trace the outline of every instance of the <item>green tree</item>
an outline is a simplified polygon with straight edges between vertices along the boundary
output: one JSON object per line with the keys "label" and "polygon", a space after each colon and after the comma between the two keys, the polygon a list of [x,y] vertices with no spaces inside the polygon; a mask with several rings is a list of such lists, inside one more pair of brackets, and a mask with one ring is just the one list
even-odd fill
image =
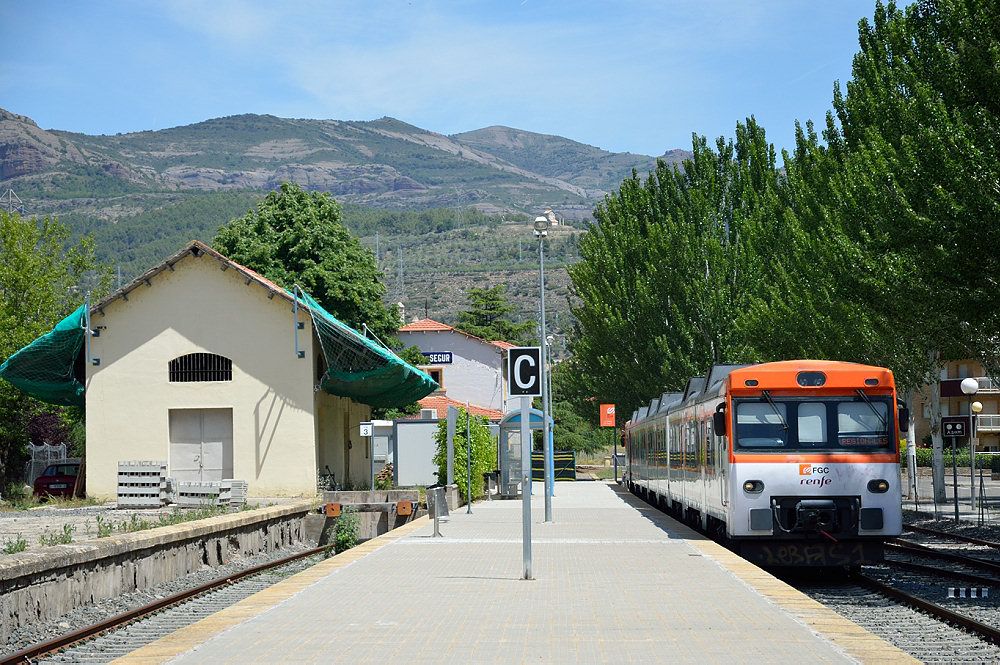
{"label": "green tree", "polygon": [[503,284],[487,288],[470,288],[466,293],[469,309],[458,312],[459,321],[454,327],[459,330],[488,341],[503,341],[519,346],[527,346],[536,337],[537,325],[532,322],[514,323],[511,316],[518,308],[507,304],[504,295],[506,288]]}
{"label": "green tree", "polygon": [[[1000,69],[996,53],[1000,52],[1000,7],[980,0],[937,0],[920,2],[900,11],[894,4],[876,6],[872,24],[862,20],[859,30],[860,51],[855,57],[846,97],[835,88],[834,105],[839,126],[829,126],[830,150],[841,156],[842,177],[835,191],[837,209],[843,224],[865,240],[868,255],[883,257],[886,286],[866,299],[868,308],[880,307],[898,328],[893,346],[914,349],[913,356],[924,360],[924,374],[935,392],[938,363],[975,356],[996,373],[1000,327],[1000,257],[986,249],[1000,243],[1000,199],[997,195],[1000,168],[995,157],[1000,146]],[[936,412],[931,421],[934,451],[935,497],[944,499],[942,447]]]}
{"label": "green tree", "polygon": [[381,304],[384,291],[372,252],[351,235],[341,221],[341,208],[328,193],[306,192],[296,184],[283,183],[279,192],[271,192],[252,210],[220,229],[213,240],[213,248],[231,259],[248,267],[290,291],[296,283],[339,320],[357,330],[366,325],[386,344],[392,343],[401,323],[397,309]]}
{"label": "green tree", "polygon": [[[736,143],[719,140],[714,151],[703,138],[693,137],[693,157],[678,169],[661,162],[643,183],[636,173],[594,210],[597,224],[580,239],[581,261],[568,268],[577,305],[571,310],[576,320],[570,343],[577,371],[572,375],[572,391],[581,399],[615,403],[627,413],[665,390],[680,390],[690,376],[700,373],[710,364],[743,360],[749,352],[734,323],[751,295],[760,285],[764,256],[773,261],[784,251],[782,219],[773,214],[781,201],[773,147],[767,143],[764,131],[752,118],[738,125]],[[580,405],[592,411],[586,417],[596,420],[596,403],[586,402]]]}
{"label": "green tree", "polygon": [[[76,246],[69,242],[69,229],[55,218],[25,218],[0,210],[0,362],[53,328],[56,323],[81,305],[88,291],[97,296],[106,293],[110,283],[110,269],[96,262],[92,237],[84,237]],[[80,409],[65,409],[42,404],[28,397],[5,382],[0,382],[0,480],[5,484],[21,480],[30,430],[40,422],[51,420],[46,414],[54,414],[79,433],[83,414]]]}
{"label": "green tree", "polygon": [[[570,392],[571,384],[568,380],[574,371],[572,358],[555,365],[552,369],[552,403],[554,431],[553,436],[555,450],[572,450],[585,453],[593,453],[607,446],[610,441],[608,433],[597,428],[597,408],[591,402],[574,400],[574,394]],[[538,437],[538,448],[542,437]],[[582,416],[593,413],[592,417]]]}

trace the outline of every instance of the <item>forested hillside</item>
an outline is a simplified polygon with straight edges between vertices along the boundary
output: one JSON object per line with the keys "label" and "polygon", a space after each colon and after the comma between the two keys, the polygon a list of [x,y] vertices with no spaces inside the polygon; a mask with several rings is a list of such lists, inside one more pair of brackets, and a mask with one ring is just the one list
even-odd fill
{"label": "forested hillside", "polygon": [[[538,294],[537,245],[530,228],[535,215],[549,209],[566,222],[585,229],[596,205],[635,170],[643,175],[655,167],[656,157],[609,152],[560,137],[497,126],[447,137],[387,117],[368,122],[298,119],[246,114],[161,130],[98,137],[39,127],[29,118],[0,109],[0,189],[13,190],[24,204],[25,214],[59,217],[77,238],[93,233],[97,257],[111,265],[122,280],[129,280],[192,239],[209,242],[221,226],[245,213],[283,182],[294,182],[308,190],[330,192],[343,207],[345,223],[378,257],[392,302],[402,302],[409,315],[429,316],[453,324],[469,286],[508,285],[507,297],[520,308],[522,318],[534,317]],[[578,230],[560,227],[549,236],[548,280],[556,290],[548,308],[552,326],[567,313],[564,264],[578,257]],[[689,153],[668,151],[663,158],[676,163]]]}

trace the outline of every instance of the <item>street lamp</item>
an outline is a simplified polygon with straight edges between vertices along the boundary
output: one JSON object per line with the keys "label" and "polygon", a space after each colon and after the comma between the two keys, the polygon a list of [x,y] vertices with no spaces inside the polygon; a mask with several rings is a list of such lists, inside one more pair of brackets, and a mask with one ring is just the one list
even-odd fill
{"label": "street lamp", "polygon": [[[972,377],[967,377],[961,381],[960,387],[962,392],[967,396],[968,404],[969,423],[967,428],[969,442],[970,454],[970,473],[974,473],[974,460],[972,456],[972,442],[974,421],[973,417],[972,396],[978,392],[979,386],[978,381]],[[953,475],[955,502],[955,520],[959,521],[957,490],[957,464],[954,447],[954,437],[952,437],[953,467]],[[973,508],[974,506],[974,486],[970,489]]]}
{"label": "street lamp", "polygon": [[983,407],[982,403],[978,401],[972,401],[970,405],[970,480],[971,504],[974,510],[977,506],[975,484],[976,460],[975,456],[978,443],[977,428],[978,423],[977,418]]}
{"label": "street lamp", "polygon": [[545,311],[544,257],[543,242],[549,227],[549,219],[544,216],[537,216],[535,220],[533,226],[535,236],[538,240],[538,245],[540,272],[540,292],[541,296],[540,305],[541,326],[540,328],[542,365],[541,369],[542,405],[543,409],[542,420],[543,453],[544,463],[544,492],[545,522],[552,522],[551,491],[553,461],[549,438],[547,395],[547,370],[546,366],[547,350]]}

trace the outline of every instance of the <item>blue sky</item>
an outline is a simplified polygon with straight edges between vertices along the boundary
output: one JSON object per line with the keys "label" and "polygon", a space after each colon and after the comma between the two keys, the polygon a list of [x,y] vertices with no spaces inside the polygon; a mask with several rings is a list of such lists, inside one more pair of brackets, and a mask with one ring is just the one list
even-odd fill
{"label": "blue sky", "polygon": [[453,0],[305,0],[294,2],[243,0],[0,0],[0,108],[30,117],[43,128],[98,134],[161,129],[239,113],[267,113],[282,117],[365,120],[388,116],[446,135],[499,124],[564,137],[612,151],[659,155],[672,148],[690,149],[692,134],[733,137],[736,123],[753,114],[778,149],[792,147],[795,119],[822,124],[831,104],[834,80],[849,81],[859,19],[873,15],[874,0]]}

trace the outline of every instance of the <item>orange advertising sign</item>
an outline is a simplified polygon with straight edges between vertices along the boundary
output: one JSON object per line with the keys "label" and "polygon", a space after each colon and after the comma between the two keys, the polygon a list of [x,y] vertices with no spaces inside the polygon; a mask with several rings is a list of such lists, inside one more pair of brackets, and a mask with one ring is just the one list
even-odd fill
{"label": "orange advertising sign", "polygon": [[600,404],[600,427],[615,427],[615,404]]}

